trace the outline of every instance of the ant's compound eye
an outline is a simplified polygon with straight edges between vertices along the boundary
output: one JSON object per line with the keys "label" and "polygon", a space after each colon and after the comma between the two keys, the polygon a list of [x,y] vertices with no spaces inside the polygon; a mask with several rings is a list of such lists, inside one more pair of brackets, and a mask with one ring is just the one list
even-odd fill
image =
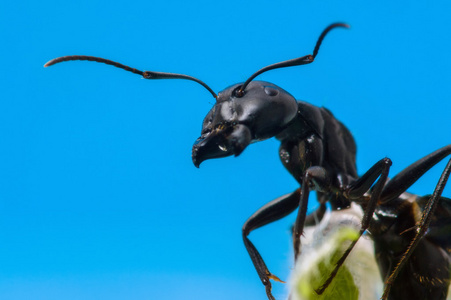
{"label": "ant's compound eye", "polygon": [[279,94],[279,90],[269,86],[265,86],[264,89],[265,93],[270,96],[277,96]]}

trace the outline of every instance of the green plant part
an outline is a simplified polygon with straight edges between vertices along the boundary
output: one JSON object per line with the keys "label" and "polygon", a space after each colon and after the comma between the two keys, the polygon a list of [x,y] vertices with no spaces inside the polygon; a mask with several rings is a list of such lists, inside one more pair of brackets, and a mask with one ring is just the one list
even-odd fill
{"label": "green plant part", "polygon": [[359,291],[352,274],[346,265],[340,268],[337,274],[332,282],[322,295],[318,295],[314,290],[320,287],[328,277],[334,268],[336,263],[340,258],[342,253],[346,250],[346,246],[351,242],[358,238],[358,232],[352,228],[344,227],[334,233],[323,249],[320,250],[316,259],[316,262],[312,262],[312,271],[301,276],[297,286],[297,291],[303,300],[332,300],[341,299],[358,300],[359,295]]}
{"label": "green plant part", "polygon": [[373,241],[364,236],[360,239],[326,290],[319,296],[315,291],[328,279],[336,264],[350,244],[359,238],[360,219],[363,212],[356,204],[349,209],[327,213],[321,222],[315,226],[307,227],[304,233],[302,251],[298,259],[291,281],[291,300],[298,300],[377,300],[381,294],[383,286],[374,256]]}

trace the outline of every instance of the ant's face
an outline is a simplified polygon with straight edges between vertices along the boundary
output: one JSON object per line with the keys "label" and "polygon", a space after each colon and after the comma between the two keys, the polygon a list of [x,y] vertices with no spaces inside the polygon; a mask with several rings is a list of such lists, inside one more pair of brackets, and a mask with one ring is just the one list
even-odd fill
{"label": "ant's face", "polygon": [[237,84],[223,90],[218,95],[216,103],[204,119],[202,129],[201,135],[194,144],[192,152],[193,163],[198,167],[202,161],[213,158],[218,158],[233,155],[237,156],[251,143],[269,138],[274,136],[286,127],[294,118],[297,112],[297,104],[295,99],[288,92],[273,84],[261,81],[252,81],[246,88],[244,94],[240,98],[237,93],[242,84]]}

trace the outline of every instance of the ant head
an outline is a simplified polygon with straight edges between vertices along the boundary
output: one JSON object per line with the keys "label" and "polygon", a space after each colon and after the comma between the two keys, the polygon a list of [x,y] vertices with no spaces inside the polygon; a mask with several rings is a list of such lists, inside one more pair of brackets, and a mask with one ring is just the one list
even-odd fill
{"label": "ant head", "polygon": [[243,83],[234,85],[224,90],[217,95],[210,87],[197,78],[182,74],[146,71],[141,71],[119,63],[99,57],[74,55],[56,58],[46,63],[45,67],[65,61],[82,60],[94,61],[111,65],[142,76],[146,79],[182,79],[194,81],[206,88],[216,100],[216,103],[204,119],[201,135],[194,144],[192,152],[192,158],[195,165],[199,166],[201,162],[207,159],[223,157],[233,155],[237,156],[251,143],[269,138],[277,134],[293,120],[297,112],[296,100],[286,91],[271,83],[252,80],[259,75],[270,70],[281,68],[308,64],[313,62],[317,54],[323,39],[329,31],[337,27],[350,27],[346,24],[340,23],[334,23],[326,28],[319,37],[312,55],[308,55],[274,64],[265,67],[256,72]]}
{"label": "ant head", "polygon": [[297,104],[295,98],[283,89],[269,82],[257,81],[251,81],[242,95],[238,94],[244,83],[236,84],[221,91],[218,95],[216,103],[204,119],[200,137],[195,142],[192,151],[193,163],[198,167],[202,161],[213,158],[218,158],[233,155],[237,156],[251,143],[273,137],[283,129],[293,120],[297,113]]}

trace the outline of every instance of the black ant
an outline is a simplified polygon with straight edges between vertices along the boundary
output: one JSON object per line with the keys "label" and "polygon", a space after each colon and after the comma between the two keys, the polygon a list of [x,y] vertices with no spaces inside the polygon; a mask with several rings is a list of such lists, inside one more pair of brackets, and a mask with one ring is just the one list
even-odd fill
{"label": "black ant", "polygon": [[[305,224],[310,222],[311,215],[307,216],[307,206],[310,191],[315,189],[320,206],[315,214],[321,218],[326,210],[326,203],[330,204],[332,211],[348,208],[353,201],[363,208],[364,214],[361,222],[360,237],[367,229],[375,242],[376,258],[386,286],[382,299],[445,299],[450,281],[451,259],[451,200],[441,196],[451,170],[451,159],[446,166],[432,196],[419,197],[405,191],[431,168],[451,153],[451,144],[419,159],[389,181],[388,176],[392,161],[384,157],[360,177],[356,172],[356,144],[349,130],[325,108],[298,101],[286,91],[272,83],[252,80],[259,75],[273,69],[310,64],[316,57],[323,39],[330,30],[339,27],[349,28],[348,24],[336,23],[327,27],[320,36],[312,54],[267,66],[256,72],[243,83],[236,83],[217,94],[203,82],[196,78],[186,75],[138,70],[106,59],[89,56],[65,56],[50,61],[44,66],[49,66],[63,61],[86,60],[109,64],[140,75],[147,79],[183,79],[195,81],[205,87],[216,99],[216,103],[204,119],[201,135],[195,142],[192,151],[192,161],[197,168],[204,160],[240,154],[249,144],[275,137],[281,142],[279,153],[282,163],[301,186],[293,192],[273,200],[255,212],[245,223],[242,229],[244,243],[259,276],[266,289],[267,297],[273,299],[270,279],[280,280],[270,272],[259,252],[248,237],[251,231],[282,218],[298,208],[297,216],[293,229],[293,243],[295,259],[300,251],[300,238]],[[334,270],[322,286],[316,289],[317,294],[323,293],[354,246],[354,241],[338,262]]]}

